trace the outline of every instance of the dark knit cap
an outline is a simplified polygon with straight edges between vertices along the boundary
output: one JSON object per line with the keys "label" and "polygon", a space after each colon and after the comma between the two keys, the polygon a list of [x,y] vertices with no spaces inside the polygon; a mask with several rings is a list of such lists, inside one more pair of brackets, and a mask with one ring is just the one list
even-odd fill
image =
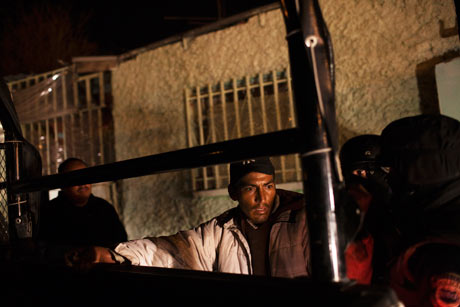
{"label": "dark knit cap", "polygon": [[275,172],[273,164],[269,158],[259,158],[257,159],[252,159],[235,162],[231,163],[230,168],[230,185],[234,185],[243,177],[247,174],[251,172],[257,172],[266,174],[270,175],[274,175]]}
{"label": "dark knit cap", "polygon": [[389,166],[396,171],[403,181],[409,184],[422,185],[439,184],[451,180],[460,176],[460,122],[455,119],[442,115],[421,115],[403,118],[390,123],[382,132],[381,136],[382,140],[382,158],[386,160]]}
{"label": "dark knit cap", "polygon": [[344,143],[340,151],[340,161],[342,165],[342,169],[345,174],[351,173],[353,170],[360,169],[374,169],[380,166],[379,156],[380,154],[380,136],[373,134],[363,134],[351,138]]}

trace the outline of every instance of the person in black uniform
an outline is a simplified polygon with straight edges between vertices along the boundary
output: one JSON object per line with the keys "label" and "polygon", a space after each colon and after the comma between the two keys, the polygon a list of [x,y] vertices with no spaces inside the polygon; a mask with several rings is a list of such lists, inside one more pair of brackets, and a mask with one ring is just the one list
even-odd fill
{"label": "person in black uniform", "polygon": [[[349,266],[359,276],[365,275],[367,283],[385,283],[386,263],[393,253],[397,234],[393,226],[391,213],[389,206],[392,193],[387,179],[388,169],[381,159],[381,136],[376,134],[363,134],[351,138],[344,143],[340,151],[340,160],[347,190],[352,197],[356,200],[364,214],[363,225],[357,237],[358,241],[367,242],[369,246],[366,252],[355,252],[354,258],[363,260],[363,253],[367,253],[368,262],[371,261],[371,266],[363,270],[362,264],[355,267]],[[364,263],[362,260],[357,263]],[[370,271],[364,274],[367,269]]]}
{"label": "person in black uniform", "polygon": [[390,168],[388,182],[392,190],[391,207],[396,227],[400,235],[398,242],[399,251],[389,263],[388,278],[391,286],[403,303],[407,306],[460,306],[460,156],[460,121],[442,114],[423,114],[399,119],[392,122],[384,128],[381,134],[382,143],[382,159]]}
{"label": "person in black uniform", "polygon": [[[40,234],[41,241],[46,243],[48,256],[53,258],[62,256],[68,248],[96,245],[108,247],[113,247],[119,243],[127,240],[127,233],[115,209],[110,203],[103,199],[92,194],[92,188],[91,184],[86,184],[62,188],[57,197],[51,200],[43,210]],[[64,173],[85,168],[88,166],[84,161],[76,158],[70,158],[61,163],[58,169],[58,173]]]}

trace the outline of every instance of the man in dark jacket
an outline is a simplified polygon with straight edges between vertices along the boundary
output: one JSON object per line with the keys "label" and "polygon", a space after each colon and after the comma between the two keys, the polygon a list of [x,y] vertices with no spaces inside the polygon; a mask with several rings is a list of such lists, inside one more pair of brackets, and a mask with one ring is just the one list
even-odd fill
{"label": "man in dark jacket", "polygon": [[396,219],[395,224],[401,234],[401,242],[397,242],[402,248],[390,268],[389,280],[391,285],[406,306],[460,306],[460,121],[441,115],[418,115],[397,120],[389,124],[382,132],[382,155],[390,167],[389,181],[393,194],[391,208]]}
{"label": "man in dark jacket", "polygon": [[[127,241],[127,233],[113,206],[104,199],[97,197],[92,194],[92,188],[90,184],[62,188],[57,198],[51,200],[47,205],[43,213],[43,219],[41,224],[40,237],[48,246],[50,251],[66,250],[66,247],[85,246],[96,245],[108,247],[113,247],[120,242]],[[59,166],[58,173],[64,173],[88,167],[85,162],[76,158],[69,158]]]}

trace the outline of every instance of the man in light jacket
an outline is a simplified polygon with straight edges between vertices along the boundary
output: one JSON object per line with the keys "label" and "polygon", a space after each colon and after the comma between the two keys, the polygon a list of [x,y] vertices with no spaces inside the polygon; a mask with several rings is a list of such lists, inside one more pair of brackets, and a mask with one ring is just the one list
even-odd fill
{"label": "man in light jacket", "polygon": [[274,168],[269,158],[262,158],[232,163],[230,167],[230,182],[228,189],[230,197],[238,202],[238,206],[233,208],[193,229],[179,232],[170,236],[152,237],[121,243],[113,250],[102,247],[94,247],[88,251],[75,251],[67,255],[67,264],[76,267],[86,267],[95,263],[129,263],[133,265],[197,270],[280,277],[296,277],[309,275],[309,241],[304,196],[299,193],[277,189],[274,180]]}

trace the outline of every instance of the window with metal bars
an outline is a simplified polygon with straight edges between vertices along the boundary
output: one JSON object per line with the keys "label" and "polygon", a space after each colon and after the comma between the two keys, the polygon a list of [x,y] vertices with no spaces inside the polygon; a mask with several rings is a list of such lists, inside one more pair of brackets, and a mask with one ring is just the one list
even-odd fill
{"label": "window with metal bars", "polygon": [[[289,67],[282,70],[241,77],[206,85],[185,89],[185,97],[187,124],[187,138],[189,147],[193,147],[291,128],[296,126],[294,104]],[[206,167],[192,170],[192,183],[194,191],[225,189],[229,181],[229,164]],[[297,182],[301,180],[300,162],[296,154],[272,158],[276,171],[275,179],[277,183]]]}

